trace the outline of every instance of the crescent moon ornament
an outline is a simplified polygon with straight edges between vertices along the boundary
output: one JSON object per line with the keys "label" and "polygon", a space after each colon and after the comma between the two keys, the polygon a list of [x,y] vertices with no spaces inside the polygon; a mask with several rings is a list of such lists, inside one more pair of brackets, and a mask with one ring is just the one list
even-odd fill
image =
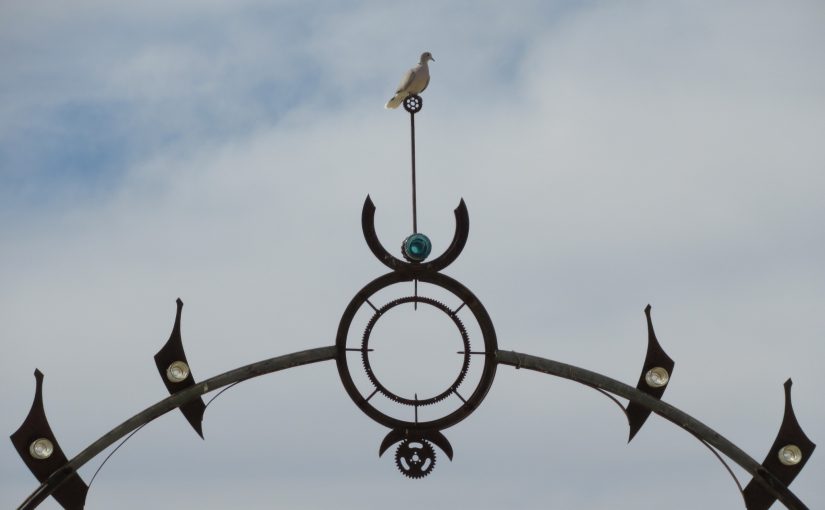
{"label": "crescent moon ornament", "polygon": [[[440,272],[457,258],[465,246],[469,231],[469,216],[463,199],[455,210],[456,228],[452,242],[442,255],[429,262],[410,260],[405,261],[391,255],[380,242],[374,228],[375,205],[368,196],[362,210],[362,228],[366,243],[379,261],[393,270],[369,283],[356,293],[342,315],[336,336],[337,366],[341,380],[349,396],[364,413],[375,421],[391,429],[379,448],[379,456],[392,444],[401,443],[396,463],[402,473],[411,478],[421,478],[431,473],[436,461],[430,445],[438,446],[452,460],[454,450],[441,431],[454,425],[467,417],[481,404],[493,382],[496,370],[497,339],[491,318],[481,302],[469,289],[456,280]],[[374,369],[371,356],[375,349],[371,343],[373,328],[389,313],[398,307],[421,304],[429,307],[447,316],[457,328],[462,364],[451,384],[436,394],[423,397],[400,395],[381,380]],[[379,304],[378,297],[386,294],[387,289],[411,281],[426,283],[447,294],[454,302],[453,306],[423,295],[404,296]],[[448,398],[456,402],[455,408],[426,421],[418,419],[418,408],[439,403]],[[373,312],[360,337],[352,326],[355,316],[362,310]],[[471,361],[481,363],[480,376],[473,387],[464,383]],[[391,414],[385,409],[387,403],[400,407],[412,407],[414,411],[409,419]],[[470,339],[459,313],[467,315],[466,320],[475,321],[475,329],[481,332],[481,339]],[[432,463],[418,464],[410,460],[413,450],[417,455],[432,456]],[[356,384],[354,374],[361,371],[370,384],[368,388]],[[480,341],[481,345],[473,351],[470,343]],[[376,399],[384,399],[381,406],[376,405]]]}

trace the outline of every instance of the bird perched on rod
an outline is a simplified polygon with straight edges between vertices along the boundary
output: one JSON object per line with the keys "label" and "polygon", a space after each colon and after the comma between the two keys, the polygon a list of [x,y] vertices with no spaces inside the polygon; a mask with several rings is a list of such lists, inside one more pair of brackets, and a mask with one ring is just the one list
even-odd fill
{"label": "bird perched on rod", "polygon": [[430,52],[425,52],[421,55],[419,63],[405,74],[394,96],[389,100],[385,106],[388,109],[395,109],[410,95],[419,94],[425,90],[430,80],[428,61],[435,61]]}

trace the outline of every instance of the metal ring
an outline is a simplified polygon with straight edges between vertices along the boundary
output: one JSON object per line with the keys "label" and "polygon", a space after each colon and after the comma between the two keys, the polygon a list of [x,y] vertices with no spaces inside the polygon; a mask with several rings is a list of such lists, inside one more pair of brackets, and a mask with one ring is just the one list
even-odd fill
{"label": "metal ring", "polygon": [[374,407],[355,385],[347,359],[347,341],[354,316],[369,298],[381,290],[397,283],[408,282],[414,279],[411,275],[398,272],[392,272],[377,278],[365,286],[354,296],[345,310],[339,323],[336,339],[336,361],[339,375],[347,393],[361,410],[375,421],[391,429],[412,430],[442,430],[458,423],[471,414],[480,404],[486,396],[494,380],[497,364],[495,357],[497,349],[497,339],[491,318],[482,304],[472,292],[459,282],[443,274],[435,272],[423,272],[416,275],[417,280],[443,288],[459,298],[475,317],[481,331],[483,343],[483,364],[481,376],[470,396],[466,398],[460,397],[463,403],[458,408],[444,416],[430,421],[420,422],[402,420],[388,415]]}
{"label": "metal ring", "polygon": [[[427,406],[441,401],[457,390],[458,386],[463,382],[469,368],[470,360],[470,340],[465,328],[458,316],[448,307],[442,303],[430,298],[418,296],[408,296],[391,301],[377,310],[366,326],[363,337],[361,351],[362,361],[368,377],[378,391],[388,398],[401,404],[412,406]],[[454,382],[444,391],[432,397],[423,399],[411,399],[402,397],[386,388],[376,377],[369,361],[369,343],[371,332],[378,319],[391,309],[404,303],[424,303],[432,306],[448,315],[457,327],[461,336],[464,349],[462,366]]]}

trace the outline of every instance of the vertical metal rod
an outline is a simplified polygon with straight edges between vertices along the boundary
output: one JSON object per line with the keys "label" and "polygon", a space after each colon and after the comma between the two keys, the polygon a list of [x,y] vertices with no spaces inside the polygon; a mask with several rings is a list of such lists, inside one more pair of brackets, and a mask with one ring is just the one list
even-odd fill
{"label": "vertical metal rod", "polygon": [[416,194],[416,176],[415,153],[415,134],[414,113],[410,113],[411,125],[411,151],[412,173],[412,200],[413,222],[413,234],[418,233],[417,226],[417,217]]}
{"label": "vertical metal rod", "polygon": [[[412,204],[413,226],[413,234],[418,233],[417,228],[416,177],[415,152],[415,134],[414,113],[410,111],[411,127],[411,163],[412,173],[411,171],[412,179]],[[414,291],[416,298],[418,294],[418,281],[416,278],[414,285]],[[414,301],[414,310],[417,310],[417,301]],[[416,423],[417,421],[417,406],[416,408]]]}

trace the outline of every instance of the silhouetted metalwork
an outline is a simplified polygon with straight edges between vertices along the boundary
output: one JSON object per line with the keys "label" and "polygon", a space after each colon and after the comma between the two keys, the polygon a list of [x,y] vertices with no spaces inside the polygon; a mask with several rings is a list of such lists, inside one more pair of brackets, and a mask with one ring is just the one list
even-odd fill
{"label": "silhouetted metalwork", "polygon": [[[362,411],[375,421],[391,429],[390,437],[400,441],[405,440],[432,443],[446,451],[447,446],[450,451],[448,457],[452,458],[452,449],[441,431],[456,424],[471,414],[484,398],[493,382],[496,366],[494,355],[497,349],[496,333],[491,318],[478,298],[465,286],[440,272],[457,258],[465,245],[469,231],[469,217],[463,199],[455,210],[456,228],[452,242],[442,255],[430,262],[405,262],[393,256],[382,246],[374,229],[375,207],[368,196],[362,210],[362,229],[366,242],[377,259],[394,271],[373,280],[358,292],[347,307],[340,321],[336,338],[338,370],[346,391]],[[403,303],[424,303],[434,307],[449,316],[457,326],[464,347],[462,367],[451,386],[439,394],[419,399],[415,396],[402,397],[388,390],[376,377],[369,364],[369,332],[385,312]],[[384,413],[370,402],[376,392],[395,402],[416,408],[438,402],[450,396],[462,402],[455,410],[441,417],[423,422],[418,420],[416,412],[411,420],[403,420]],[[455,310],[433,299],[423,296],[413,296],[397,299],[379,307],[369,300],[380,291],[396,284],[410,281],[423,282],[442,288],[456,297],[459,304]],[[353,318],[363,306],[371,307],[375,311],[365,331],[359,348],[347,343]],[[457,310],[465,307],[470,311],[477,323],[482,334],[483,348],[477,351],[470,351],[470,340],[463,325],[456,315]],[[363,370],[376,389],[372,394],[363,394],[354,383],[348,353],[360,352]],[[483,361],[481,376],[475,387],[468,390],[460,389],[472,354]],[[416,473],[422,477],[431,472],[430,468]],[[411,473],[401,470],[406,476]],[[381,453],[387,448],[382,446]]]}
{"label": "silhouetted metalwork", "polygon": [[[177,311],[172,332],[167,342],[154,356],[155,363],[161,378],[170,394],[175,394],[196,384],[183,348],[181,334],[181,316],[183,304],[182,299],[176,299]],[[180,407],[181,412],[200,437],[203,438],[202,423],[206,406],[203,399],[198,399]]]}
{"label": "silhouetted metalwork", "polygon": [[415,94],[410,94],[404,99],[403,104],[405,110],[412,115],[416,114],[422,109],[423,105],[423,99],[419,95]]}
{"label": "silhouetted metalwork", "polygon": [[[658,399],[662,398],[673,372],[675,363],[662,349],[656,337],[652,323],[651,314],[651,307],[649,304],[645,309],[648,331],[648,349],[639,380],[636,388]],[[626,413],[630,428],[628,441],[631,441],[641,428],[651,413],[650,409],[632,403],[627,406]]]}
{"label": "silhouetted metalwork", "polygon": [[717,450],[744,469],[755,478],[752,480],[785,505],[789,510],[802,510],[807,508],[778,477],[765,469],[754,459],[720,434],[695,418],[669,404],[638,389],[603,375],[579,367],[556,361],[517,352],[499,350],[496,355],[498,363],[513,366],[517,369],[528,369],[571,380],[629,400],[633,404],[637,404],[647,408],[698,438],[703,442]]}
{"label": "silhouetted metalwork", "polygon": [[275,357],[240,367],[195,384],[168,397],[141,411],[103,435],[66,463],[59,468],[52,471],[36,490],[19,506],[17,510],[30,510],[35,508],[46,499],[60,489],[73,478],[81,467],[115,443],[140,427],[188,403],[201,398],[205,394],[253,378],[291,368],[334,359],[337,352],[336,346],[327,346]]}
{"label": "silhouetted metalwork", "polygon": [[[471,350],[469,337],[465,328],[457,314],[444,304],[430,298],[417,296],[408,296],[391,301],[376,311],[368,323],[364,332],[360,350],[362,362],[368,379],[383,396],[397,403],[416,407],[425,406],[437,403],[452,395],[454,395],[466,376],[470,364]],[[392,308],[407,303],[425,303],[446,314],[456,326],[460,334],[464,349],[462,353],[463,359],[461,368],[454,382],[442,392],[431,397],[422,399],[416,398],[412,399],[403,397],[386,388],[378,379],[371,367],[369,354],[372,350],[369,346],[369,341],[372,330],[377,321]]]}
{"label": "silhouetted metalwork", "polygon": [[[791,398],[791,390],[792,382],[790,378],[784,383],[785,401],[785,406],[782,424],[775,440],[761,466],[761,470],[773,475],[768,479],[776,483],[775,487],[784,487],[789,486],[810,458],[816,446],[805,434],[798,423],[793,408]],[[755,477],[745,488],[743,494],[748,510],[766,510],[776,501],[777,497]]]}
{"label": "silhouetted metalwork", "polygon": [[422,478],[430,473],[435,466],[436,460],[435,452],[429,442],[405,439],[398,445],[395,456],[395,462],[397,467],[401,473],[410,478]]}
{"label": "silhouetted metalwork", "polygon": [[374,225],[375,206],[368,195],[362,209],[362,230],[369,248],[379,261],[389,268],[397,272],[407,274],[426,272],[437,272],[451,264],[461,253],[465,246],[469,232],[469,217],[465,202],[461,200],[458,206],[454,211],[456,226],[453,239],[448,247],[440,256],[428,262],[414,262],[401,260],[389,253],[380,242],[376,233]]}
{"label": "silhouetted metalwork", "polygon": [[403,100],[404,109],[410,114],[411,132],[411,148],[412,202],[413,230],[413,234],[418,233],[417,218],[417,198],[416,175],[416,161],[415,138],[415,114],[419,112],[423,106],[423,101],[421,97],[413,93]]}
{"label": "silhouetted metalwork", "polygon": [[10,438],[15,448],[23,461],[35,477],[42,483],[54,474],[61,473],[65,479],[62,484],[53,494],[56,501],[67,510],[78,510],[84,508],[88,487],[77,473],[67,467],[68,460],[51,429],[45,414],[42,394],[44,375],[40,370],[35,370],[36,390],[32,406],[26,418],[17,431],[12,434]]}
{"label": "silhouetted metalwork", "polygon": [[[656,414],[675,424],[709,444],[751,474],[756,481],[790,510],[802,510],[808,508],[790,491],[789,487],[765,469],[756,461],[717,432],[680,410],[633,387],[598,373],[556,361],[511,351],[497,350],[494,356],[496,363],[544,373],[570,380],[613,394],[649,408]],[[55,470],[17,509],[32,510],[74,476],[77,470],[103,451],[141,426],[209,392],[219,390],[232,384],[285,369],[328,360],[337,359],[338,349],[335,345],[302,351],[253,363],[200,382],[189,388],[166,398],[140,412],[105,434],[60,468]],[[383,440],[380,453],[406,438],[404,434],[393,431]],[[437,436],[428,438],[440,447],[451,459],[453,453],[438,443]]]}
{"label": "silhouetted metalwork", "polygon": [[[182,301],[178,299],[174,325],[168,341],[155,356],[156,367],[170,395],[107,432],[71,460],[66,458],[47,422],[42,401],[42,372],[35,371],[37,386],[31,410],[21,427],[10,437],[16,450],[41,484],[17,509],[32,510],[51,495],[67,510],[83,509],[88,488],[76,471],[113,444],[166,413],[179,408],[196,432],[203,438],[204,394],[220,390],[213,398],[242,381],[289,368],[335,359],[341,382],[350,398],[369,418],[389,429],[378,447],[379,458],[395,444],[395,465],[404,476],[417,480],[431,474],[436,464],[436,445],[451,461],[455,451],[443,431],[469,417],[485,398],[492,385],[499,364],[540,372],[571,380],[600,391],[617,403],[628,418],[630,442],[653,412],[698,438],[724,465],[738,485],[748,510],[765,510],[778,500],[791,510],[803,510],[807,508],[788,487],[816,449],[799,426],[791,404],[791,379],[785,383],[785,412],[782,426],[762,465],[711,428],[661,399],[672,377],[675,364],[660,345],[653,328],[650,304],[645,309],[648,334],[647,352],[636,388],[594,372],[556,361],[520,353],[499,350],[493,322],[479,299],[462,283],[440,272],[456,260],[466,245],[469,233],[469,216],[463,198],[455,210],[455,230],[452,241],[442,254],[428,261],[432,245],[428,237],[418,231],[417,218],[415,152],[415,116],[424,105],[420,97],[412,94],[402,102],[411,122],[412,201],[413,231],[401,244],[401,259],[389,253],[378,239],[374,223],[376,207],[368,195],[362,207],[361,224],[364,238],[373,255],[391,271],[374,279],[358,291],[346,307],[339,322],[334,345],[302,351],[253,363],[197,383],[184,353],[181,336]],[[458,372],[447,387],[436,394],[402,394],[389,388],[375,373],[370,355],[380,346],[371,343],[373,328],[390,310],[411,304],[428,306],[446,315],[457,329],[462,359]],[[453,307],[432,297],[419,295],[419,281],[447,292],[457,304]],[[414,283],[414,294],[375,304],[387,288]],[[481,333],[480,345],[475,345],[458,313],[466,309]],[[455,406],[428,420],[419,420],[419,407],[432,406],[443,412],[439,405],[449,400]],[[723,456],[741,467],[753,477],[744,491]],[[363,309],[371,315],[362,333],[352,330],[354,317]],[[468,368],[476,361],[482,364],[477,382],[467,382]],[[374,404],[379,398],[400,409],[401,418]],[[362,369],[364,373],[359,379],[369,381],[369,389],[363,392],[352,376]],[[628,399],[626,407],[618,398]]]}

